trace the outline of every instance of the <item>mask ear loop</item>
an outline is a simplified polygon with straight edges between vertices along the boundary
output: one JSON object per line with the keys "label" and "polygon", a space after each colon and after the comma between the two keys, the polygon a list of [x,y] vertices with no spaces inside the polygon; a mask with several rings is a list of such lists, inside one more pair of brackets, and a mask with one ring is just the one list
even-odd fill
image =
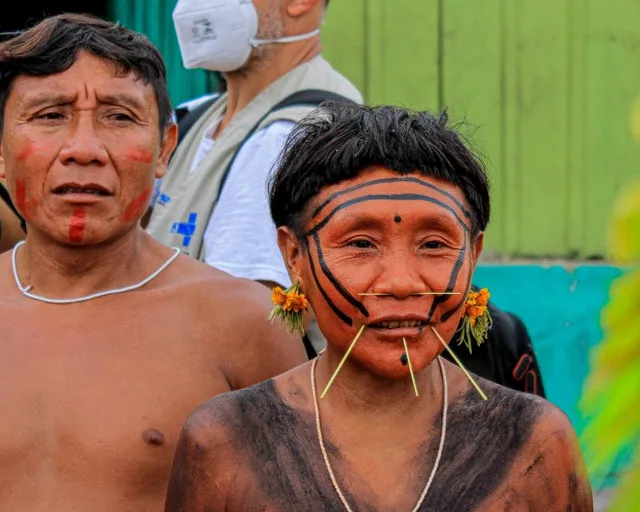
{"label": "mask ear loop", "polygon": [[267,44],[271,44],[286,43],[296,42],[308,39],[320,34],[320,28],[314,30],[307,33],[279,38],[271,39],[260,39],[254,38],[250,40],[251,47],[255,47]]}
{"label": "mask ear loop", "polygon": [[354,339],[348,349],[345,353],[341,361],[328,382],[323,392],[320,397],[322,399],[325,397],[330,387],[337,376],[340,370],[344,364],[362,333],[365,327],[364,323],[360,328]]}
{"label": "mask ear loop", "polygon": [[476,389],[480,395],[484,399],[482,400],[487,400],[487,396],[485,394],[476,382],[463,365],[459,359],[456,355],[450,348],[446,342],[443,339],[434,326],[430,326],[432,330],[435,334],[444,347],[449,353],[461,369],[463,371],[470,382]]}

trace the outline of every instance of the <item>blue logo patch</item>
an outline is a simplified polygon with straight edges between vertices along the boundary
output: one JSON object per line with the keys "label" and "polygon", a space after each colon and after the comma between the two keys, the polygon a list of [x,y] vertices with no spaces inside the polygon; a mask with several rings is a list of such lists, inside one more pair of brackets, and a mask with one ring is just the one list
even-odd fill
{"label": "blue logo patch", "polygon": [[171,234],[176,234],[183,237],[182,245],[185,249],[189,247],[191,239],[194,234],[196,229],[197,220],[198,214],[192,211],[189,215],[188,221],[180,223],[178,222],[173,223],[171,230]]}

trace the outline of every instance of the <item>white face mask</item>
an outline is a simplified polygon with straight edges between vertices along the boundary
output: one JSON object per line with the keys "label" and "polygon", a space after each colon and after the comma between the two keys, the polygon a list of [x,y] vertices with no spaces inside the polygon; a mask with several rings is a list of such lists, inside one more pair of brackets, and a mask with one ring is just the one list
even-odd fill
{"label": "white face mask", "polygon": [[313,37],[320,33],[319,28],[305,34],[275,39],[256,39],[258,28],[258,15],[252,0],[179,0],[173,12],[173,19],[184,66],[189,69],[200,68],[214,71],[229,72],[239,69],[247,62],[253,47],[266,44],[295,42]]}

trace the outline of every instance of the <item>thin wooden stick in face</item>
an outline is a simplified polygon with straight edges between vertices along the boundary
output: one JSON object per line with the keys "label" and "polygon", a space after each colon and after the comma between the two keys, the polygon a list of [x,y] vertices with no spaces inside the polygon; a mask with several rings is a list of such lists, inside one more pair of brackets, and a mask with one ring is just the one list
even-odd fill
{"label": "thin wooden stick in face", "polygon": [[[409,294],[414,296],[431,295],[460,295],[462,292],[416,292]],[[393,294],[385,293],[359,293],[358,296],[390,296]]]}
{"label": "thin wooden stick in face", "polygon": [[487,396],[485,394],[463,365],[459,359],[456,355],[450,348],[446,342],[443,339],[433,325],[431,328],[438,338],[444,347],[449,353],[464,373],[471,383],[476,389],[480,395],[484,400],[487,400]]}
{"label": "thin wooden stick in face", "polygon": [[416,381],[412,365],[408,347],[407,343],[405,338],[403,336],[403,343],[405,351],[407,357],[407,361],[414,390],[416,397],[419,397],[419,392]]}
{"label": "thin wooden stick in face", "polygon": [[330,387],[337,376],[340,370],[344,364],[350,353],[354,347],[365,327],[364,323],[359,330],[351,344],[348,349],[345,353],[343,357],[326,386],[320,397],[322,399],[325,397]]}

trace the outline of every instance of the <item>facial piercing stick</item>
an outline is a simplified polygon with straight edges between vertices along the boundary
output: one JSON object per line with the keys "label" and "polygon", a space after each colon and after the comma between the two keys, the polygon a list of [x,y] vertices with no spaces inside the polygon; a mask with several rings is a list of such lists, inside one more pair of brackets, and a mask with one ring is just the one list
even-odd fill
{"label": "facial piercing stick", "polygon": [[471,383],[476,389],[480,395],[484,400],[487,400],[487,396],[485,394],[469,373],[455,354],[450,348],[437,331],[432,325],[431,328],[438,338],[444,347],[449,353],[461,369],[465,374]]}
{"label": "facial piercing stick", "polygon": [[324,398],[336,377],[355,345],[363,331],[365,327],[364,323],[359,330],[351,344],[348,349],[345,353],[343,357],[326,386],[320,397],[322,399]]}
{"label": "facial piercing stick", "polygon": [[[414,293],[409,294],[411,295],[459,295],[462,293],[458,292],[416,292]],[[393,294],[383,293],[360,293],[357,295],[362,296],[389,296]]]}
{"label": "facial piercing stick", "polygon": [[407,357],[407,361],[414,390],[416,397],[419,397],[419,393],[415,377],[413,370],[408,347],[405,337],[402,338],[405,351]]}

